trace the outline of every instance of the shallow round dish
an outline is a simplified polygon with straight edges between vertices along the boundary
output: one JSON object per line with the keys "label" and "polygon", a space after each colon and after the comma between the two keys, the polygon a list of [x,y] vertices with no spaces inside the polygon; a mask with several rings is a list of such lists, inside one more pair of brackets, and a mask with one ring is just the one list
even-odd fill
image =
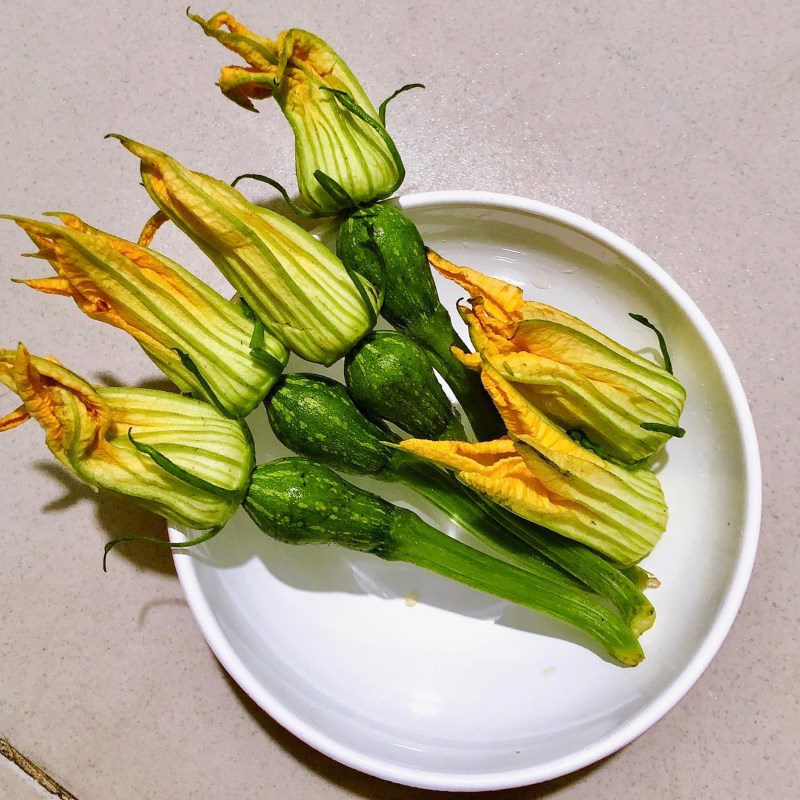
{"label": "shallow round dish", "polygon": [[[443,790],[491,790],[539,782],[577,770],[617,750],[652,726],[689,690],[717,652],[739,608],[755,557],[760,513],[760,465],[752,419],[734,367],[709,323],[684,291],[645,254],[601,226],[568,211],[527,199],[480,192],[437,192],[402,197],[398,204],[416,222],[426,243],[447,258],[522,285],[527,296],[569,311],[634,349],[655,354],[653,334],[627,317],[630,310],[644,314],[665,332],[676,372],[689,393],[684,417],[685,439],[670,442],[658,468],[670,509],[669,529],[645,564],[663,583],[649,594],[657,609],[657,624],[641,638],[647,659],[635,669],[620,668],[569,627],[414,568],[334,548],[286,546],[263,535],[241,511],[219,537],[191,552],[175,552],[175,565],[194,615],[214,653],[240,686],[269,714],[305,742],[346,765],[401,784]],[[271,436],[263,410],[250,418],[259,462],[288,454]],[[414,508],[435,524],[458,535],[444,519],[393,486],[373,484],[382,496]],[[460,293],[457,286],[438,280],[443,301],[452,310]],[[172,539],[181,540],[185,532],[170,529]],[[299,360],[288,369],[310,369]]]}

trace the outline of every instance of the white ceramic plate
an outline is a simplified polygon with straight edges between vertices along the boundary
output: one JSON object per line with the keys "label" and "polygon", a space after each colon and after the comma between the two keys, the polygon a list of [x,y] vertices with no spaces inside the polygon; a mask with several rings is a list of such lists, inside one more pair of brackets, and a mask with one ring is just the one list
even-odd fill
{"label": "white ceramic plate", "polygon": [[[743,597],[755,555],[760,513],[760,472],[756,438],[746,400],[732,363],[706,319],[686,294],[647,256],[609,231],[573,213],[530,200],[480,192],[439,192],[403,197],[399,204],[417,224],[426,243],[449,259],[523,285],[527,296],[563,308],[631,347],[654,352],[654,335],[627,317],[630,310],[643,313],[662,329],[689,399],[681,424],[689,431],[683,440],[671,440],[660,472],[670,509],[669,529],[645,564],[663,583],[650,593],[657,610],[657,624],[641,638],[647,659],[634,670],[611,664],[589,641],[566,626],[417,569],[334,548],[286,546],[262,534],[241,511],[218,538],[190,553],[176,551],[174,562],[193,612],[213,652],[242,688],[271,716],[307,743],[344,764],[401,784],[444,790],[486,790],[518,786],[554,778],[594,762],[627,744],[663,716],[690,688],[713,658],[729,629]],[[288,454],[273,438],[262,409],[250,418],[259,462]],[[355,481],[412,508],[443,529],[453,530],[446,520],[393,486]],[[458,286],[439,280],[442,299],[451,310],[460,294]],[[310,369],[298,360],[289,370]]]}

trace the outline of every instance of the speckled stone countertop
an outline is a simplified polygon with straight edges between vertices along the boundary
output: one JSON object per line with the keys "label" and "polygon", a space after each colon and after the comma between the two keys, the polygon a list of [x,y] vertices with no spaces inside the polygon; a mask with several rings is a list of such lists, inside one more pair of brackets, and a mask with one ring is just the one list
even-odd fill
{"label": "speckled stone countertop", "polygon": [[[719,800],[800,796],[800,648],[798,636],[798,423],[800,195],[800,14],[796,2],[740,0],[707,3],[547,2],[231,2],[229,10],[267,34],[296,24],[315,30],[337,47],[376,98],[411,80],[429,87],[391,121],[409,170],[403,191],[478,187],[536,198],[585,214],[641,247],[679,281],[709,317],[735,361],[753,408],[764,461],[765,501],[760,552],[743,608],[720,654],[690,694],[652,730],[606,761],[554,783],[502,793],[505,798],[563,797],[578,800],[625,796]],[[282,729],[249,701],[217,664],[190,615],[168,554],[134,546],[118,553],[111,576],[99,571],[99,553],[110,535],[162,532],[162,522],[118,501],[101,503],[54,463],[40,438],[23,427],[1,437],[3,501],[0,573],[0,733],[80,800],[188,798],[421,798],[424,794],[360,775],[317,754]],[[227,102],[213,85],[221,62],[219,46],[198,34],[177,3],[27,1],[4,13],[0,132],[4,160],[0,210],[27,215],[68,208],[104,228],[135,238],[149,206],[118,146],[102,141],[108,131],[124,131],[223,177],[259,168],[292,185],[292,141],[277,110],[251,116]],[[34,352],[54,352],[82,375],[126,382],[159,381],[153,365],[119,332],[90,323],[71,308],[61,312],[5,278],[38,273],[35,263],[18,260],[26,239],[10,224],[0,225],[0,325],[4,347],[22,338]],[[188,243],[165,230],[162,247],[220,289],[223,282]],[[47,794],[0,757],[0,796],[23,799]]]}

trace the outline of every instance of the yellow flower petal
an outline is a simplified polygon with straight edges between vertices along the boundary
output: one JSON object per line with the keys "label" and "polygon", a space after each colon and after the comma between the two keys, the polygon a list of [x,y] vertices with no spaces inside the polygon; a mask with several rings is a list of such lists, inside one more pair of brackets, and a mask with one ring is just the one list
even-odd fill
{"label": "yellow flower petal", "polygon": [[165,213],[159,210],[146,222],[137,240],[137,244],[142,247],[149,247],[155,235],[158,231],[169,219]]}
{"label": "yellow flower petal", "polygon": [[468,327],[470,339],[477,352],[484,356],[496,353],[504,353],[513,351],[513,347],[506,333],[506,327],[505,323],[494,324],[494,320],[485,313],[482,300],[480,298],[471,301],[471,308],[459,303],[457,309],[462,319]]}
{"label": "yellow flower petal", "polygon": [[0,432],[4,432],[12,429],[22,424],[30,419],[30,415],[25,409],[24,405],[0,418]]}
{"label": "yellow flower petal", "polygon": [[228,49],[242,57],[253,68],[259,70],[270,70],[277,66],[279,55],[279,48],[278,43],[257,35],[240,23],[230,14],[226,12],[219,12],[207,21],[198,15],[188,14],[189,18],[201,26],[206,35],[217,40]]}
{"label": "yellow flower petal", "polygon": [[221,69],[218,85],[223,94],[238,105],[250,111],[258,112],[252,100],[268,99],[275,91],[275,71],[267,72],[250,67],[232,66],[226,66]]}
{"label": "yellow flower petal", "polygon": [[658,479],[646,469],[629,471],[608,462],[575,442],[534,408],[490,363],[484,362],[481,374],[483,383],[506,424],[511,438],[479,443],[415,440],[400,442],[401,449],[456,473],[461,481],[476,491],[523,517],[597,549],[616,561],[630,563],[644,556],[658,540],[666,525],[666,507]]}
{"label": "yellow flower petal", "polygon": [[110,416],[104,403],[93,387],[52,360],[33,357],[21,343],[16,351],[0,350],[0,380],[21,398],[26,413],[37,421],[44,430],[47,446],[64,465],[75,471],[72,460],[82,458],[91,447],[102,439],[110,423]]}
{"label": "yellow flower petal", "polygon": [[28,287],[45,294],[64,296],[72,297],[72,290],[70,282],[64,278],[56,277],[33,279],[11,279],[16,283],[27,285]]}
{"label": "yellow flower petal", "polygon": [[405,451],[443,467],[462,472],[479,472],[507,458],[519,459],[512,441],[508,439],[501,439],[474,443],[470,442],[412,439],[407,439],[399,442],[399,447]]}
{"label": "yellow flower petal", "polygon": [[456,265],[448,261],[435,252],[428,249],[428,259],[432,266],[445,277],[456,282],[469,293],[472,300],[481,299],[485,314],[492,318],[498,325],[498,329],[502,328],[510,332],[522,318],[523,294],[520,288],[498,279],[483,274],[470,268]]}
{"label": "yellow flower petal", "polygon": [[452,346],[451,351],[458,361],[464,366],[469,369],[477,372],[481,370],[482,366],[482,359],[480,353],[468,353],[456,346]]}
{"label": "yellow flower petal", "polygon": [[558,428],[552,424],[528,402],[524,398],[511,382],[503,378],[491,363],[485,363],[481,376],[484,387],[490,395],[511,436],[539,449],[573,454],[586,452],[589,457],[596,458],[593,454],[583,448],[567,436]]}

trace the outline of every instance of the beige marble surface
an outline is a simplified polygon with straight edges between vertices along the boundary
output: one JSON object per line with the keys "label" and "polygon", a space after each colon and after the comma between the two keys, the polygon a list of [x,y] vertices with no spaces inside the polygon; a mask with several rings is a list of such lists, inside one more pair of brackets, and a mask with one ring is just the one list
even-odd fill
{"label": "beige marble surface", "polygon": [[[790,0],[637,3],[619,2],[291,2],[234,2],[229,9],[266,35],[294,24],[313,29],[336,45],[376,99],[408,81],[424,81],[429,89],[393,106],[388,119],[409,170],[403,191],[479,187],[537,198],[586,214],[643,248],[687,289],[715,326],[740,371],[757,422],[764,461],[765,503],[759,560],[742,611],[716,661],[681,704],[641,739],[595,767],[548,785],[506,792],[506,798],[556,797],[585,800],[623,795],[714,800],[799,796],[798,496],[798,422],[800,194],[800,8]],[[118,552],[108,576],[100,571],[101,546],[110,535],[159,532],[162,524],[124,504],[96,499],[52,462],[37,430],[24,426],[0,438],[3,511],[0,520],[0,732],[82,800],[186,798],[421,798],[425,795],[359,775],[310,750],[258,710],[219,668],[191,618],[168,555],[134,547]],[[220,177],[259,169],[291,183],[292,146],[282,117],[266,103],[258,117],[235,108],[212,85],[227,56],[185,19],[180,3],[27,2],[7,7],[2,26],[0,145],[4,163],[0,210],[33,215],[44,210],[72,210],[98,226],[133,237],[151,211],[130,157],[102,135],[115,130],[151,142]],[[28,247],[21,233],[7,222],[0,227],[0,325],[3,344],[23,340],[35,351],[53,352],[82,374],[131,382],[159,380],[154,368],[122,334],[88,322],[67,301],[47,300],[4,279],[46,273],[41,264],[17,258]],[[222,282],[191,246],[166,233],[161,247],[220,288]],[[38,796],[27,788],[0,762],[0,792],[11,798]],[[205,2],[195,10],[206,15],[219,9]]]}

